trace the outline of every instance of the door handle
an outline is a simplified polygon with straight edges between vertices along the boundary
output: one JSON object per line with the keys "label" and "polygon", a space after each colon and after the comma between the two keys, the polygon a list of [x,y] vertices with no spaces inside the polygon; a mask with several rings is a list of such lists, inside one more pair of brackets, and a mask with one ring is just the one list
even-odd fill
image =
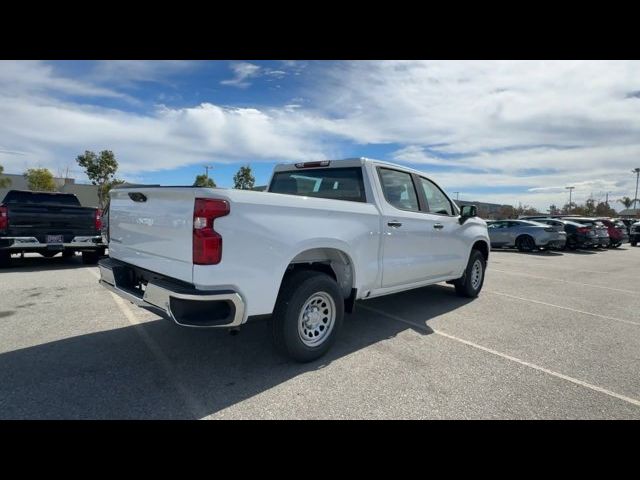
{"label": "door handle", "polygon": [[398,228],[398,227],[402,226],[402,223],[397,221],[391,221],[387,223],[387,225],[394,228]]}
{"label": "door handle", "polygon": [[436,229],[440,230],[444,228],[444,225],[439,223],[437,223],[433,225],[433,228]]}

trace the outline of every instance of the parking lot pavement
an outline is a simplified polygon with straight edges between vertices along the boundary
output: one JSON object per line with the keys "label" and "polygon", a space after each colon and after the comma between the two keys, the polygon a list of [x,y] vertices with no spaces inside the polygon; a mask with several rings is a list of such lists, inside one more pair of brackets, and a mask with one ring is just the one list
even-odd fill
{"label": "parking lot pavement", "polygon": [[236,337],[221,331],[184,329],[115,297],[97,284],[97,268],[82,265],[78,257],[70,261],[28,256],[0,274],[0,418],[520,418],[640,418],[640,291],[639,278],[640,249],[626,245],[618,250],[530,254],[493,250],[482,295],[473,301],[456,296],[452,287],[442,284],[358,303],[356,314],[347,316],[341,337],[327,357],[307,365],[294,364],[274,353],[264,323],[247,324]]}

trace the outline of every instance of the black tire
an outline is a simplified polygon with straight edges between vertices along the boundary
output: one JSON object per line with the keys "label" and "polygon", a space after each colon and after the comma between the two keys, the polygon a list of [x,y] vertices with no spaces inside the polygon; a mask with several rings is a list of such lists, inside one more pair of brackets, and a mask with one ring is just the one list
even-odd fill
{"label": "black tire", "polygon": [[[282,284],[271,320],[271,328],[272,336],[276,349],[281,353],[299,362],[310,362],[323,356],[332,346],[342,326],[344,314],[344,298],[335,280],[326,274],[317,271],[301,270],[287,275]],[[335,309],[335,316],[332,327],[319,344],[310,346],[301,339],[303,333],[298,331],[299,318],[306,303],[313,298],[315,294],[327,294],[333,302]],[[324,325],[320,324],[315,331],[322,337],[323,333],[318,330]],[[308,334],[313,336],[310,329]],[[323,318],[318,322],[324,322]],[[300,328],[304,329],[303,323]]]}
{"label": "black tire", "polygon": [[637,243],[639,242],[635,241],[631,241],[633,242],[630,242],[631,246],[635,246],[633,247],[637,246]]}
{"label": "black tire", "polygon": [[[486,267],[486,261],[484,255],[478,250],[473,249],[471,252],[468,264],[464,274],[461,278],[453,282],[457,293],[462,296],[468,298],[473,298],[477,297],[481,290],[484,282]],[[479,260],[481,268],[481,277],[479,283],[474,284],[472,271],[475,265]]]}
{"label": "black tire", "polygon": [[100,258],[100,252],[96,251],[84,251],[86,252],[82,252],[82,263],[85,264],[92,265],[97,264]]}
{"label": "black tire", "polygon": [[11,254],[8,252],[0,252],[0,268],[6,268],[10,266],[11,260]]}
{"label": "black tire", "polygon": [[516,239],[516,245],[517,249],[521,252],[529,252],[533,251],[536,247],[534,239],[528,235],[522,235]]}

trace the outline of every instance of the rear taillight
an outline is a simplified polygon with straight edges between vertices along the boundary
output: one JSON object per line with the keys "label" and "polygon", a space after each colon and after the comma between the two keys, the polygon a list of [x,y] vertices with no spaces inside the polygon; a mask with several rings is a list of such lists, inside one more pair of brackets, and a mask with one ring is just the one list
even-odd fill
{"label": "rear taillight", "polygon": [[96,231],[100,232],[102,229],[102,213],[101,209],[96,209],[94,213],[94,222]]}
{"label": "rear taillight", "polygon": [[8,207],[4,206],[5,205],[0,205],[0,230],[6,230],[8,227],[9,222],[8,215]]}
{"label": "rear taillight", "polygon": [[196,198],[195,201],[193,223],[193,263],[199,265],[208,265],[217,264],[221,261],[222,249],[222,237],[214,229],[214,219],[228,215],[230,211],[229,203],[225,200]]}

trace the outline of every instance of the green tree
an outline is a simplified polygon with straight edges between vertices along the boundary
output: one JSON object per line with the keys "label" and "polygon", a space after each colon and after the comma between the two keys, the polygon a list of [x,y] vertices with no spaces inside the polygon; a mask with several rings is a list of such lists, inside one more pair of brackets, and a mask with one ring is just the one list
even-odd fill
{"label": "green tree", "polygon": [[30,168],[23,175],[27,180],[29,188],[35,191],[56,191],[57,187],[52,173],[47,168]]}
{"label": "green tree", "polygon": [[540,213],[538,210],[533,207],[519,203],[518,207],[515,208],[514,211],[515,218],[522,216],[539,215]]}
{"label": "green tree", "polygon": [[[8,188],[11,184],[11,179],[9,178],[0,178],[0,188]],[[4,170],[4,168],[1,164],[0,166],[0,175],[2,175]]]}
{"label": "green tree", "polygon": [[98,196],[101,208],[103,208],[111,188],[116,184],[123,182],[114,178],[116,172],[118,167],[118,163],[113,152],[109,150],[100,151],[97,155],[94,152],[86,150],[82,155],[77,156],[76,160],[79,165],[85,169],[85,172],[92,184],[98,186]]}
{"label": "green tree", "polygon": [[627,209],[631,208],[632,204],[633,204],[634,200],[627,196],[624,196],[616,201],[624,205],[625,208]]}
{"label": "green tree", "polygon": [[596,211],[596,204],[594,199],[590,198],[588,199],[587,199],[584,205],[584,214],[588,216],[594,216]]}
{"label": "green tree", "polygon": [[197,175],[193,185],[195,187],[207,187],[214,188],[217,186],[214,180],[206,175],[204,174],[200,174],[202,175]]}
{"label": "green tree", "polygon": [[617,215],[615,210],[610,207],[608,203],[604,202],[600,202],[596,205],[595,212],[596,216],[605,217],[613,217]]}
{"label": "green tree", "polygon": [[234,176],[234,188],[237,189],[252,190],[255,184],[255,178],[252,173],[251,167],[248,165],[246,166],[241,166],[237,173]]}
{"label": "green tree", "polygon": [[505,219],[516,218],[517,216],[515,209],[515,208],[510,205],[502,205],[498,211],[497,216],[496,214],[496,219],[502,220]]}
{"label": "green tree", "polygon": [[559,209],[555,204],[551,204],[549,208],[549,214],[552,215],[560,215],[561,213],[561,209]]}

